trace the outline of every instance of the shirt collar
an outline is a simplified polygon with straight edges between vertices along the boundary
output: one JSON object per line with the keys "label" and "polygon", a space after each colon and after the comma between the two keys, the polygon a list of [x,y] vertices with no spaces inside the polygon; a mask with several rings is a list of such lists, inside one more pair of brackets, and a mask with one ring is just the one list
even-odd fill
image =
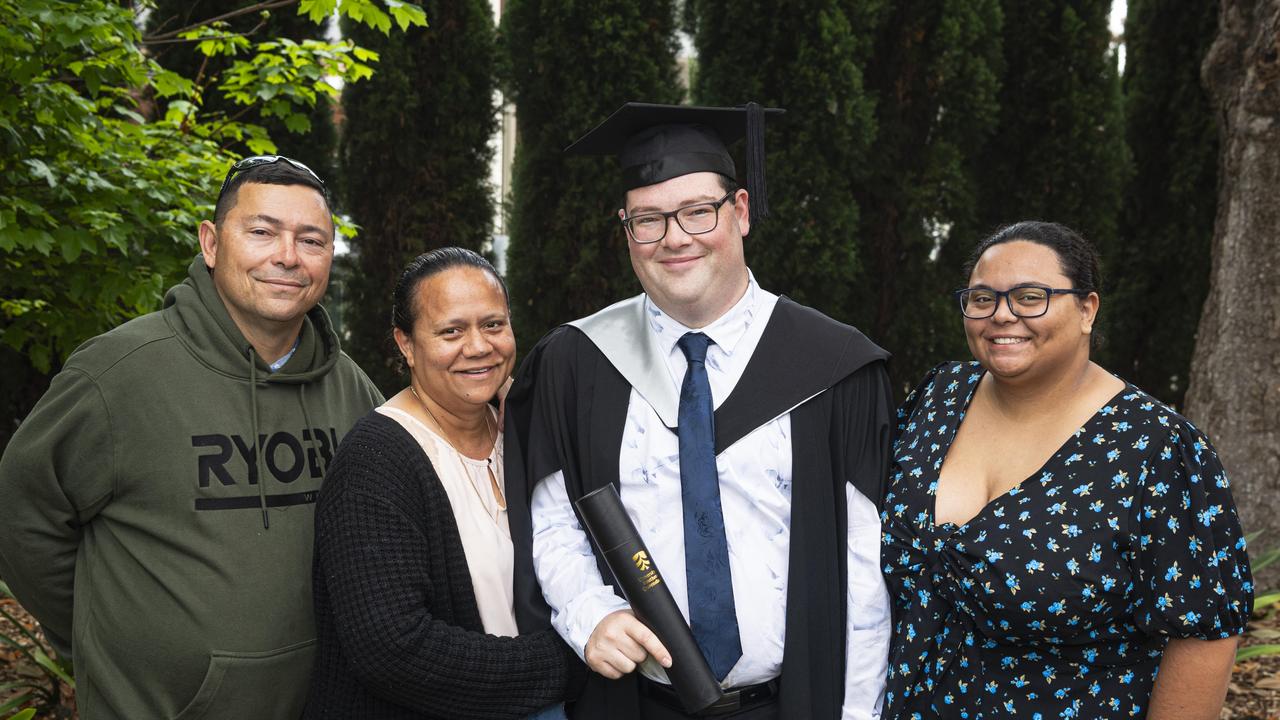
{"label": "shirt collar", "polygon": [[664,312],[646,295],[644,305],[650,329],[657,339],[659,347],[668,355],[675,351],[677,343],[682,336],[690,332],[700,332],[706,334],[727,356],[732,356],[735,347],[747,332],[758,313],[759,297],[758,287],[753,275],[748,269],[748,287],[742,298],[723,315],[707,326],[696,330],[686,327]]}
{"label": "shirt collar", "polygon": [[291,358],[299,347],[300,337],[300,333],[290,350],[283,356],[268,366],[269,372],[274,373],[281,369]]}

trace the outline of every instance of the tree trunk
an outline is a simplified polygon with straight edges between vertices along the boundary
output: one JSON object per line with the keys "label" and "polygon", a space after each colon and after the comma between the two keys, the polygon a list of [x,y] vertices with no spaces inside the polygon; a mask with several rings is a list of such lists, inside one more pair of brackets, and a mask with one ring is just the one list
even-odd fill
{"label": "tree trunk", "polygon": [[[1280,546],[1280,0],[1222,0],[1219,33],[1202,66],[1202,78],[1220,116],[1220,183],[1212,253],[1211,285],[1200,323],[1187,399],[1187,415],[1210,435],[1232,480],[1235,498],[1246,532],[1266,531],[1253,546],[1255,558],[1260,550]],[[1269,571],[1259,582],[1262,587],[1274,586],[1277,574]]]}

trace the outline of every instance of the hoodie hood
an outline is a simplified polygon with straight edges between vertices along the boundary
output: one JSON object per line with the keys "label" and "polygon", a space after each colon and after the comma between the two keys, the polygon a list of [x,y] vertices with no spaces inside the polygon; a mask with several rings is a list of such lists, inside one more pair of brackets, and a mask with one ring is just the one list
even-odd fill
{"label": "hoodie hood", "polygon": [[272,374],[262,359],[252,352],[252,347],[230,316],[213,282],[212,276],[201,254],[197,254],[189,266],[187,279],[170,289],[164,298],[164,316],[180,341],[198,362],[219,373],[248,381],[253,374],[258,381],[276,384],[299,384],[312,382],[330,371],[340,358],[340,345],[326,311],[319,303],[305,315],[299,336],[297,349],[287,363],[278,371]]}

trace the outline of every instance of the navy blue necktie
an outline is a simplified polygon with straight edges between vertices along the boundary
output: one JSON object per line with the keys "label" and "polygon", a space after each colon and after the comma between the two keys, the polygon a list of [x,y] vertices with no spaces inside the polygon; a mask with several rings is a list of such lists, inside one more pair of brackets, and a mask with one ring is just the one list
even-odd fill
{"label": "navy blue necktie", "polygon": [[741,656],[741,649],[715,456],[713,402],[705,365],[709,338],[703,333],[687,333],[677,343],[689,363],[681,387],[677,431],[679,446],[689,615],[692,632],[716,678],[723,680]]}

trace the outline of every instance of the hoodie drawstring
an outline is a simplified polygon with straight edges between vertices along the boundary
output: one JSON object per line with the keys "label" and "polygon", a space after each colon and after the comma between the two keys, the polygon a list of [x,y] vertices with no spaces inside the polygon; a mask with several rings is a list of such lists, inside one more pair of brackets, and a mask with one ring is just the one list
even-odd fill
{"label": "hoodie drawstring", "polygon": [[[250,376],[254,451],[259,495],[259,502],[263,520],[263,528],[269,530],[269,517],[265,489],[266,478],[262,445],[259,424],[259,409],[257,401],[257,374],[254,349],[250,346],[248,353]],[[298,384],[298,397],[306,429],[303,434],[309,438],[309,444],[318,462],[323,463],[327,466],[321,453],[317,433],[322,432],[320,428],[314,426],[310,418],[305,398],[306,383]]]}
{"label": "hoodie drawstring", "polygon": [[[305,426],[308,430],[304,433],[309,439],[311,449],[317,459],[317,463],[324,463],[324,459],[320,451],[317,434],[323,431],[311,422],[305,399],[305,384],[298,384],[298,396],[304,420]],[[322,474],[327,471],[327,462],[322,470]]]}
{"label": "hoodie drawstring", "polygon": [[256,397],[257,381],[255,353],[251,346],[248,351],[248,357],[250,372],[253,440],[255,448],[255,457],[260,506],[264,529],[269,529],[269,519],[266,501],[265,488],[266,477],[264,473],[263,450],[259,430],[259,418],[258,405]]}

